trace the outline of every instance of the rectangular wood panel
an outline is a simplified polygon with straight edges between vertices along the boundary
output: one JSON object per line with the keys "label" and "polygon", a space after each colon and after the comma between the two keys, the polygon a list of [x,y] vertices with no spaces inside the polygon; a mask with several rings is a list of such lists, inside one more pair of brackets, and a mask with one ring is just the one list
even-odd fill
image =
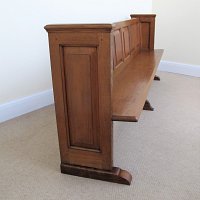
{"label": "rectangular wood panel", "polygon": [[137,41],[137,29],[136,24],[131,25],[129,26],[130,36],[130,44],[131,52],[135,50],[136,49]]}
{"label": "rectangular wood panel", "polygon": [[115,54],[116,62],[116,66],[120,64],[122,61],[123,63],[123,50],[122,41],[121,32],[120,30],[116,30],[116,32],[115,30],[113,34],[114,36],[114,44]]}
{"label": "rectangular wood panel", "polygon": [[138,50],[140,49],[140,28],[139,23],[134,23],[136,24],[133,24],[129,26],[130,38],[130,48],[132,53],[133,53]]}
{"label": "rectangular wood panel", "polygon": [[141,35],[142,33],[141,38],[141,48],[144,49],[150,49],[150,23],[146,22],[148,23],[143,22],[142,24],[141,22]]}
{"label": "rectangular wood panel", "polygon": [[96,48],[90,47],[63,47],[63,63],[65,79],[66,95],[66,105],[67,113],[70,117],[68,119],[69,139],[71,147],[86,148],[94,149],[99,150],[99,132],[98,99],[98,78],[96,58],[97,51]]}
{"label": "rectangular wood panel", "polygon": [[137,49],[140,49],[141,47],[141,40],[140,27],[140,23],[137,23],[136,26],[137,27],[136,30],[136,43],[137,45],[136,44]]}
{"label": "rectangular wood panel", "polygon": [[122,30],[123,39],[124,53],[126,59],[130,54],[130,42],[129,31],[128,27],[124,27]]}

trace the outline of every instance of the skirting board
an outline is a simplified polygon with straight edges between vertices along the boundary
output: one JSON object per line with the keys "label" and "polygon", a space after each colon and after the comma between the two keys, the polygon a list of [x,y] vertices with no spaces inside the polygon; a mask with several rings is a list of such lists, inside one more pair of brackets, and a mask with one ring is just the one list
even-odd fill
{"label": "skirting board", "polygon": [[53,92],[53,90],[51,89],[43,92],[37,93],[33,95],[22,98],[0,105],[0,123],[11,119],[22,115],[28,113],[46,106],[50,105],[54,103]]}
{"label": "skirting board", "polygon": [[179,63],[166,61],[162,60],[160,63],[158,70],[161,71],[170,72],[180,74],[192,76],[196,77],[200,77],[200,66],[196,65],[192,65]]}

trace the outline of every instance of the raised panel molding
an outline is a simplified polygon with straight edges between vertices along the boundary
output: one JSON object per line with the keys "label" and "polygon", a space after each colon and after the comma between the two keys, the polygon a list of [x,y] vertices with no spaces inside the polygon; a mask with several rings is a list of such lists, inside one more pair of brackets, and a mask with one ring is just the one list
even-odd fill
{"label": "raised panel molding", "polygon": [[99,109],[98,100],[98,76],[97,51],[96,47],[66,47],[62,47],[63,63],[63,67],[64,79],[63,81],[65,85],[66,91],[65,98],[65,106],[67,113],[70,117],[66,116],[67,121],[66,123],[68,126],[69,148],[78,148],[90,150],[95,150],[100,151],[99,134],[99,114],[98,107]]}

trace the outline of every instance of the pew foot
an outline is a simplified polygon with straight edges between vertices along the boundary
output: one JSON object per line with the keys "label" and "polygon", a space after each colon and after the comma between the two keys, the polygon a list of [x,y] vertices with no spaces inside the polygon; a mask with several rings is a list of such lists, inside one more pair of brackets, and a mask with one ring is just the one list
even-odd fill
{"label": "pew foot", "polygon": [[146,100],[144,105],[143,110],[154,111],[154,108],[153,108],[148,100]]}
{"label": "pew foot", "polygon": [[79,166],[77,166],[66,164],[61,163],[60,168],[61,166],[61,172],[65,174],[68,174],[82,177],[100,180],[117,183],[121,184],[130,185],[131,183],[132,178],[131,174],[127,171],[121,169],[117,167],[113,167],[111,171],[102,170],[91,168]]}
{"label": "pew foot", "polygon": [[159,81],[160,81],[160,77],[156,75],[154,76],[154,80]]}

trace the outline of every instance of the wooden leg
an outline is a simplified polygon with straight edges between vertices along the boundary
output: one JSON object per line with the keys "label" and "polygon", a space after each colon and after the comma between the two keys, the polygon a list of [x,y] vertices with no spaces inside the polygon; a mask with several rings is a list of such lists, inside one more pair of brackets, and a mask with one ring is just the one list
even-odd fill
{"label": "wooden leg", "polygon": [[144,105],[143,110],[153,111],[154,109],[151,105],[149,101],[147,100],[146,100]]}
{"label": "wooden leg", "polygon": [[130,173],[126,171],[116,167],[113,167],[111,171],[101,170],[92,168],[77,166],[70,165],[61,163],[61,172],[65,174],[68,174],[82,177],[89,178],[111,182],[128,185],[132,184],[131,183],[132,177]]}
{"label": "wooden leg", "polygon": [[154,76],[154,80],[159,81],[160,81],[160,77],[156,75]]}

